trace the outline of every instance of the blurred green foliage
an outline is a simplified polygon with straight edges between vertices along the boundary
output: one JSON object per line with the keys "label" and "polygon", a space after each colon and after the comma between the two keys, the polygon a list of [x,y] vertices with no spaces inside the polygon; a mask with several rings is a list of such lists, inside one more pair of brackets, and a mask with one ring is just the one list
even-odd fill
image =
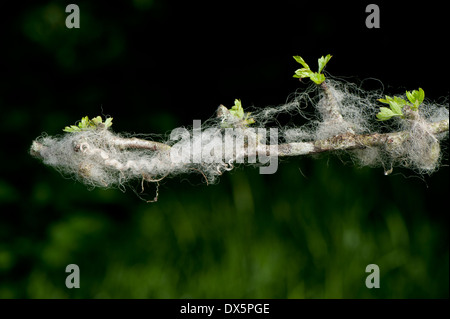
{"label": "blurred green foliage", "polygon": [[[356,168],[333,157],[283,159],[275,175],[260,175],[256,168],[238,168],[223,176],[219,184],[206,186],[201,175],[166,180],[161,184],[159,202],[147,205],[130,190],[89,190],[30,157],[27,152],[33,139],[41,133],[60,134],[63,127],[85,115],[98,116],[101,107],[115,118],[115,130],[164,133],[178,125],[190,125],[192,119],[209,117],[217,104],[231,101],[236,95],[264,106],[296,89],[297,82],[288,82],[294,64],[285,69],[277,61],[279,54],[261,47],[254,49],[265,54],[255,62],[247,63],[255,54],[246,44],[256,45],[258,40],[278,41],[259,20],[245,22],[243,10],[236,14],[246,29],[235,33],[214,21],[227,17],[227,10],[209,8],[211,16],[197,16],[204,25],[213,26],[217,41],[191,23],[195,16],[178,14],[164,1],[136,0],[127,5],[108,6],[79,1],[82,18],[80,30],[64,30],[64,2],[52,1],[31,5],[9,16],[11,29],[4,39],[9,44],[2,60],[3,77],[0,89],[0,132],[5,138],[2,146],[0,186],[0,298],[449,298],[449,274],[447,198],[449,189],[447,166],[429,178],[417,178],[408,170],[395,170],[391,176],[384,176],[381,169]],[[201,48],[186,51],[186,74],[197,74],[187,80],[172,77],[181,65],[173,58],[189,44],[201,44]],[[65,288],[65,267],[72,262],[80,267],[81,289]],[[381,289],[367,289],[365,267],[372,263],[379,265],[381,273]],[[326,23],[319,28],[325,43],[333,37],[329,13],[316,8],[307,12],[319,12]],[[301,49],[288,44],[282,58],[287,61]],[[198,113],[185,114],[193,102]],[[310,57],[330,51],[319,48]],[[261,35],[250,27],[261,24]],[[202,93],[203,110],[199,107],[199,89]],[[213,61],[215,78],[208,76]],[[148,185],[147,192],[153,197],[154,186]],[[234,52],[236,41],[243,51]],[[192,12],[206,12],[192,7]],[[214,60],[206,59],[214,53]],[[236,78],[236,69],[242,77]]]}
{"label": "blurred green foliage", "polygon": [[[380,171],[347,167],[337,160],[306,160],[283,163],[275,176],[261,176],[256,169],[238,170],[223,178],[220,184],[209,186],[202,184],[198,175],[198,185],[170,181],[161,186],[159,202],[152,204],[141,203],[131,192],[124,194],[117,190],[96,190],[89,192],[82,186],[60,178],[56,172],[46,172],[51,178],[36,181],[26,201],[21,201],[16,208],[23,214],[1,224],[2,243],[0,247],[0,297],[5,298],[63,298],[72,297],[95,298],[395,298],[448,297],[448,225],[442,222],[444,210],[436,205],[443,202],[445,192],[432,186],[444,181],[438,176],[429,181],[431,190],[420,180],[411,181],[400,175],[389,177],[382,176]],[[381,288],[369,290],[365,286],[365,266],[371,263],[377,263],[381,270]],[[74,262],[80,267],[81,289],[65,289],[65,266]],[[2,198],[16,191],[13,186],[2,182],[1,189]],[[3,216],[18,212],[1,210]],[[305,179],[298,167],[308,172]],[[429,192],[427,202],[421,192]]]}

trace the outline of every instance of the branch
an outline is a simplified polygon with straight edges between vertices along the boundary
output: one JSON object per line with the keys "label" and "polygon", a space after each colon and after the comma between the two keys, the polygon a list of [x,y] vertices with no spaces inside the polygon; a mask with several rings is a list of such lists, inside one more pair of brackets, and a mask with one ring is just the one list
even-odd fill
{"label": "branch", "polygon": [[[390,174],[394,165],[405,166],[429,174],[439,167],[441,153],[440,141],[446,137],[449,130],[448,107],[424,103],[424,93],[422,89],[406,92],[407,101],[397,96],[377,100],[390,106],[381,107],[368,98],[366,92],[351,93],[346,86],[341,90],[342,86],[335,82],[326,81],[322,72],[331,55],[318,59],[319,71],[314,73],[300,56],[294,58],[304,67],[296,71],[295,77],[312,79],[323,92],[315,106],[319,114],[319,120],[293,130],[297,138],[291,139],[289,134],[289,142],[279,144],[278,131],[270,129],[270,143],[265,143],[267,127],[251,128],[251,124],[258,123],[262,126],[279,113],[290,113],[295,110],[301,112],[300,101],[312,101],[306,92],[295,101],[276,108],[266,108],[252,114],[244,112],[241,101],[236,98],[234,107],[228,109],[221,105],[217,111],[217,121],[211,121],[202,129],[194,124],[192,133],[183,128],[172,130],[171,139],[176,138],[180,142],[167,144],[133,137],[124,137],[109,130],[113,118],[107,118],[104,123],[101,117],[90,119],[86,116],[77,124],[65,128],[66,135],[56,137],[42,136],[33,142],[30,151],[32,155],[63,172],[76,178],[89,185],[102,187],[121,186],[134,179],[145,181],[157,183],[166,177],[196,171],[203,175],[208,184],[225,171],[233,169],[233,163],[256,163],[256,156],[263,165],[270,159],[270,165],[260,173],[274,173],[278,164],[275,158],[309,155],[330,152],[347,151],[364,165],[392,166],[385,174]],[[401,130],[384,133],[374,132],[366,122],[376,110],[380,110],[376,116],[381,122],[395,118]],[[231,129],[231,142],[228,137],[226,129]]]}
{"label": "branch", "polygon": [[[30,150],[32,155],[43,160],[47,164],[54,166],[63,172],[73,175],[88,185],[106,187],[121,185],[131,179],[140,178],[143,191],[143,181],[156,183],[156,197],[151,201],[156,201],[158,197],[158,182],[168,176],[196,171],[203,175],[207,183],[213,181],[215,177],[233,168],[233,163],[243,163],[256,155],[260,158],[264,156],[272,158],[277,157],[300,156],[329,152],[346,151],[361,149],[373,149],[382,150],[390,156],[390,166],[404,160],[411,162],[413,167],[426,170],[433,171],[440,156],[440,145],[437,136],[449,131],[449,120],[445,119],[437,122],[429,123],[423,120],[412,121],[412,126],[417,125],[418,129],[387,133],[357,134],[348,132],[324,139],[302,142],[294,142],[268,145],[260,142],[260,136],[240,125],[238,129],[243,130],[246,138],[246,146],[243,151],[233,150],[233,158],[220,159],[219,162],[210,163],[203,160],[197,163],[189,162],[173,162],[171,155],[171,146],[163,143],[134,138],[126,138],[118,136],[107,130],[95,130],[88,132],[67,133],[63,138],[44,137],[34,141]],[[418,147],[413,144],[417,138],[426,142]],[[251,140],[255,148],[253,153],[249,154]],[[199,154],[191,154],[194,159]],[[384,173],[389,174],[391,169]]]}
{"label": "branch", "polygon": [[[272,153],[272,156],[294,156],[309,155],[326,152],[330,152],[344,150],[362,149],[370,147],[375,147],[386,146],[397,147],[406,141],[410,135],[410,131],[398,131],[400,132],[386,133],[382,134],[378,133],[360,135],[348,133],[335,136],[327,139],[308,142],[293,143],[289,143],[278,145],[278,153]],[[449,119],[438,122],[429,124],[430,133],[434,135],[450,131],[449,130]],[[270,150],[267,148],[264,153],[268,156],[270,155]]]}
{"label": "branch", "polygon": [[[362,135],[348,133],[337,135],[331,138],[307,142],[294,142],[275,145],[276,147],[264,144],[259,144],[257,150],[257,154],[268,156],[278,156],[282,157],[310,155],[321,153],[347,150],[360,149],[385,146],[397,147],[406,141],[410,135],[410,131],[400,131],[398,132],[387,133],[361,134]],[[170,150],[171,146],[163,143],[134,138],[113,137],[111,146],[121,149],[145,149],[151,151]],[[444,133],[449,131],[449,119],[429,124],[430,133],[434,135]],[[43,159],[48,148],[38,141],[34,141],[30,151],[33,156]],[[89,154],[97,153],[107,161],[106,155],[102,155],[102,149],[98,148],[89,148],[88,152],[87,144],[74,144],[74,151],[78,152],[80,150]],[[117,166],[118,171],[124,168],[122,166]],[[115,167],[110,161],[107,165]],[[245,159],[249,155],[245,153]]]}
{"label": "branch", "polygon": [[145,149],[153,151],[166,150],[170,149],[170,146],[163,143],[136,138],[134,137],[130,138],[126,138],[114,136],[111,141],[111,146],[117,147],[121,150],[130,149]]}

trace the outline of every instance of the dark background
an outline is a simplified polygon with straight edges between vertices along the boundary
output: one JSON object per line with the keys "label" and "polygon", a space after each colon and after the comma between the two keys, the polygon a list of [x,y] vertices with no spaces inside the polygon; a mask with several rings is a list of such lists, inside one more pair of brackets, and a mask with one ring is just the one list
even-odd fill
{"label": "dark background", "polygon": [[[208,119],[220,103],[231,107],[235,97],[256,108],[284,103],[291,92],[306,87],[291,76],[299,66],[291,57],[300,54],[312,67],[321,55],[334,55],[326,69],[330,74],[357,82],[371,77],[383,82],[385,94],[396,94],[422,87],[429,99],[444,102],[448,94],[446,49],[447,31],[444,3],[399,1],[377,1],[381,12],[381,29],[367,29],[365,25],[367,1],[337,1],[247,2],[135,0],[117,3],[77,1],[81,12],[81,29],[65,28],[65,8],[70,2],[46,0],[2,8],[0,66],[0,131],[2,138],[0,188],[0,298],[423,298],[449,298],[448,219],[446,210],[449,187],[447,165],[430,177],[398,168],[387,178],[381,169],[353,167],[332,156],[290,159],[281,163],[275,175],[258,175],[258,168],[239,168],[221,177],[220,184],[205,186],[200,175],[167,180],[161,185],[159,201],[151,205],[139,200],[131,190],[87,190],[85,186],[66,178],[27,154],[32,141],[43,132],[54,135],[83,116],[111,115],[115,132],[165,133],[180,125],[191,125],[193,119]],[[365,288],[365,267],[374,262],[381,269],[381,289]],[[81,269],[81,289],[65,288],[66,265],[76,263]],[[380,82],[364,81],[368,87],[380,89]]]}

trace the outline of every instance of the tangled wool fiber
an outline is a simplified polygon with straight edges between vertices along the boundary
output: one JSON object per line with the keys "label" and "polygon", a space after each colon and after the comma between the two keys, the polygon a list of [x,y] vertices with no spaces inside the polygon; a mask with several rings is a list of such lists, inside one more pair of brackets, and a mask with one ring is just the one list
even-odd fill
{"label": "tangled wool fiber", "polygon": [[[376,121],[375,116],[381,104],[376,99],[382,97],[380,91],[366,91],[354,84],[335,80],[327,80],[321,87],[311,86],[304,92],[295,94],[291,100],[280,106],[260,109],[252,108],[251,117],[255,123],[252,128],[235,117],[223,106],[219,108],[217,117],[213,117],[202,123],[194,121],[193,127],[181,127],[173,130],[169,138],[161,136],[155,142],[136,138],[131,135],[115,133],[104,127],[52,136],[42,135],[33,142],[30,152],[65,175],[71,176],[92,187],[121,187],[132,180],[139,179],[151,182],[157,182],[164,178],[188,173],[201,173],[209,184],[213,182],[224,172],[233,169],[234,162],[257,165],[256,156],[259,160],[259,165],[268,163],[268,158],[312,154],[324,151],[346,151],[360,166],[381,166],[385,169],[396,166],[408,167],[420,173],[431,173],[439,167],[441,156],[441,141],[448,136],[448,105],[440,105],[430,102],[423,103],[415,117],[394,119],[387,122]],[[303,125],[281,125],[276,119],[279,114],[300,115],[309,121]],[[311,104],[316,112],[312,115],[306,111]],[[354,139],[359,136],[357,144],[347,142]],[[267,146],[278,146],[268,152]],[[269,130],[269,125],[277,131]],[[250,152],[251,145],[254,152]]]}

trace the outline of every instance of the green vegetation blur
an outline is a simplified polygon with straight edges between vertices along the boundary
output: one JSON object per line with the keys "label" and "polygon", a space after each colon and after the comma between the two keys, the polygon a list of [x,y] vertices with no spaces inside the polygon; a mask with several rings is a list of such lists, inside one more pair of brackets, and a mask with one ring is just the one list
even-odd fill
{"label": "green vegetation blur", "polygon": [[[416,76],[393,77],[383,69],[398,53],[389,51],[389,58],[383,48],[368,50],[369,58],[377,56],[373,63],[352,64],[351,48],[336,37],[341,31],[360,37],[361,50],[382,38],[388,46],[404,29],[395,29],[385,20],[386,29],[369,35],[362,24],[365,7],[335,4],[328,9],[312,4],[302,29],[306,35],[298,36],[294,17],[301,9],[294,7],[259,7],[257,11],[234,7],[183,7],[158,0],[137,0],[122,4],[78,2],[81,12],[81,29],[65,29],[65,3],[61,1],[36,2],[13,11],[3,21],[2,35],[0,103],[0,132],[2,136],[0,188],[0,298],[449,298],[449,260],[448,215],[449,171],[447,165],[428,178],[402,168],[385,177],[382,168],[356,168],[345,155],[282,159],[275,175],[260,175],[257,168],[240,166],[222,176],[219,183],[207,186],[201,174],[163,180],[160,186],[158,203],[145,203],[128,187],[125,193],[118,189],[89,189],[28,155],[32,140],[44,132],[50,135],[63,134],[62,129],[85,116],[110,115],[114,118],[113,131],[163,134],[180,125],[191,125],[193,119],[207,120],[221,103],[231,106],[235,98],[241,98],[245,105],[265,106],[284,102],[289,93],[305,86],[291,78],[296,66],[291,55],[300,54],[310,61],[330,52],[335,58],[327,68],[330,73],[377,77],[397,89],[401,84],[410,89],[422,86],[434,99],[448,91]],[[80,289],[67,289],[65,267],[76,263],[80,269]],[[365,284],[367,264],[377,264],[380,269],[380,288],[368,289]],[[322,42],[305,47],[302,43],[322,36]],[[407,74],[410,64],[396,66],[399,74]],[[146,185],[146,192],[151,199],[156,190],[154,185]],[[346,12],[349,18],[340,22],[334,12]],[[427,53],[418,48],[409,59]],[[277,13],[283,22],[273,26]],[[140,191],[140,182],[136,181],[135,191]]]}

